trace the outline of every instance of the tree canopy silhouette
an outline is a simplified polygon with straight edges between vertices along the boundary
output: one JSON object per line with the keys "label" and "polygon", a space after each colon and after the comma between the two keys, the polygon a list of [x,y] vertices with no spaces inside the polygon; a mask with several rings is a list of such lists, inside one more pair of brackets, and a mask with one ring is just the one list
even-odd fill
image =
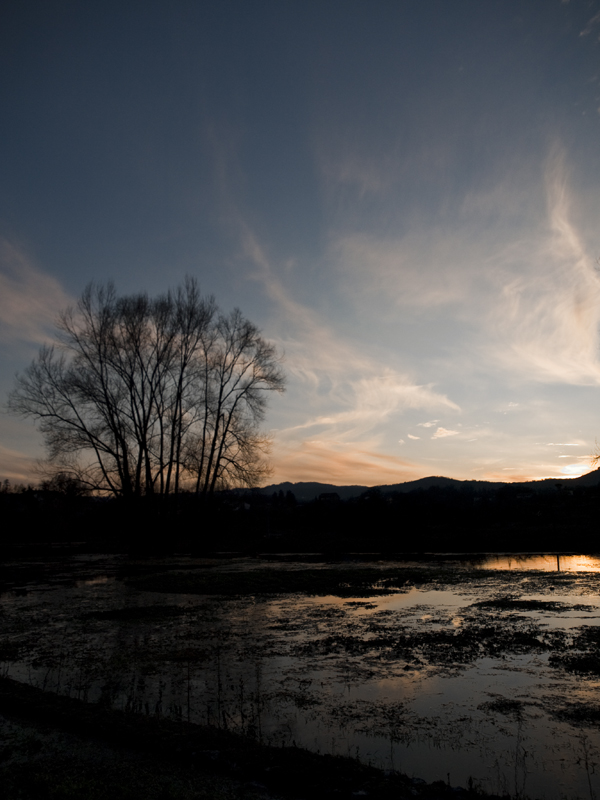
{"label": "tree canopy silhouette", "polygon": [[202,297],[194,279],[187,279],[181,288],[153,299],[144,294],[119,297],[113,285],[89,285],[75,307],[67,309],[58,319],[58,344],[42,347],[35,361],[18,377],[8,405],[13,412],[36,420],[45,438],[49,469],[69,476],[94,490],[125,497],[175,494],[184,489],[207,495],[227,485],[254,485],[268,474],[267,456],[270,439],[259,430],[266,408],[268,391],[284,391],[284,378],[277,351],[237,309],[227,315],[220,313],[213,297]]}

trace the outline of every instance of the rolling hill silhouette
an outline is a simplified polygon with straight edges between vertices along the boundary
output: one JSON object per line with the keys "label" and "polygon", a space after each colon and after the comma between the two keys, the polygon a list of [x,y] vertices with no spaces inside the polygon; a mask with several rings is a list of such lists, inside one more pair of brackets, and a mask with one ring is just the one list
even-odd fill
{"label": "rolling hill silhouette", "polygon": [[579,486],[588,487],[600,485],[600,468],[577,478],[551,478],[533,481],[513,483],[453,479],[441,476],[432,476],[401,483],[371,487],[364,485],[348,485],[344,486],[315,482],[286,482],[269,485],[258,490],[262,494],[272,494],[276,492],[292,492],[298,501],[309,502],[326,493],[337,493],[343,501],[359,496],[368,491],[379,491],[385,494],[396,492],[405,493],[421,489],[426,490],[432,487],[448,488],[450,487],[467,489],[473,491],[497,490],[505,486],[521,487],[528,491],[545,491],[556,488],[558,483],[566,488]]}

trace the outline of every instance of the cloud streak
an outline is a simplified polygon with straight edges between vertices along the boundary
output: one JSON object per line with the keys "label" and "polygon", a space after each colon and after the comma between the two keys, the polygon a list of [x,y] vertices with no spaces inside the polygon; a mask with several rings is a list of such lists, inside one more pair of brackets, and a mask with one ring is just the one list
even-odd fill
{"label": "cloud streak", "polygon": [[[336,279],[320,302],[307,307],[292,286],[301,286],[303,299],[311,296],[300,262],[275,260],[228,188],[228,169],[220,169],[222,216],[239,243],[238,263],[244,263],[246,275],[260,286],[271,305],[267,334],[284,348],[289,379],[288,413],[276,415],[274,461],[276,475],[304,481],[317,474],[325,481],[376,483],[400,480],[392,474],[427,474],[436,460],[443,471],[476,456],[476,441],[486,438],[499,450],[496,458],[470,466],[477,478],[495,472],[505,480],[561,474],[559,466],[507,466],[518,451],[506,445],[507,420],[490,432],[485,413],[476,408],[476,386],[512,382],[592,385],[600,380],[597,358],[600,288],[589,250],[576,224],[564,155],[556,146],[545,162],[543,175],[532,166],[512,171],[495,184],[466,194],[456,210],[453,226],[418,221],[398,234],[381,234],[375,226],[346,224],[329,232],[329,246],[320,264],[311,265],[309,275],[333,267]],[[392,168],[370,157],[363,162],[348,150],[326,175],[331,220],[339,219],[333,206],[345,203],[346,222],[353,218],[347,203],[375,202],[398,203]],[[403,448],[418,448],[420,465],[396,458],[402,429],[433,428],[421,441],[405,433]],[[414,418],[419,410],[436,416],[481,414],[479,423],[458,430],[447,420]],[[357,316],[356,337],[340,321],[345,313]],[[439,438],[452,461],[446,468],[439,460]],[[507,397],[503,410],[522,407]],[[548,436],[571,436],[568,430]]]}
{"label": "cloud streak", "polygon": [[466,196],[453,228],[431,225],[417,226],[397,237],[362,230],[332,236],[330,254],[345,292],[356,305],[357,314],[365,313],[365,308],[377,306],[379,315],[391,324],[400,310],[412,320],[435,320],[438,348],[447,340],[456,341],[460,325],[465,332],[465,347],[452,353],[452,370],[480,371],[486,364],[534,381],[594,385],[600,382],[599,340],[600,314],[600,280],[595,261],[574,219],[574,198],[569,186],[565,153],[555,144],[544,164],[544,184],[536,183],[529,168],[500,182],[496,188]]}
{"label": "cloud streak", "polygon": [[526,371],[530,379],[588,385],[600,384],[600,363],[598,357],[598,330],[600,323],[600,280],[594,263],[571,217],[572,200],[567,181],[564,154],[556,147],[548,160],[546,173],[548,234],[531,254],[531,264],[529,270],[506,281],[501,291],[500,301],[490,317],[491,324],[495,325],[502,340],[497,342],[495,358],[512,370]]}
{"label": "cloud streak", "polygon": [[415,479],[421,475],[419,465],[406,460],[384,454],[368,447],[369,443],[359,445],[331,440],[327,441],[310,439],[285,443],[276,439],[274,450],[274,481],[314,481],[344,485],[357,483],[369,486],[387,483],[396,483]]}
{"label": "cloud streak", "polygon": [[348,383],[349,395],[346,399],[346,404],[352,406],[347,410],[343,410],[334,414],[314,417],[291,430],[320,426],[325,426],[346,429],[345,436],[356,435],[372,430],[376,425],[389,419],[394,413],[409,409],[417,409],[430,407],[441,408],[458,411],[458,406],[443,395],[435,392],[430,386],[412,385],[389,369],[383,376],[375,376]]}
{"label": "cloud streak", "polygon": [[33,457],[16,450],[8,448],[0,444],[0,478],[3,480],[9,480],[11,483],[38,484],[40,477],[39,461]]}
{"label": "cloud streak", "polygon": [[[444,394],[435,390],[434,383],[422,384],[386,364],[379,363],[355,343],[338,337],[333,328],[324,323],[315,311],[307,308],[292,297],[258,241],[248,226],[243,225],[241,239],[245,256],[255,265],[254,278],[261,282],[275,309],[275,327],[286,351],[286,367],[292,379],[295,393],[304,399],[304,421],[294,426],[279,428],[276,439],[282,444],[274,452],[277,474],[285,467],[289,475],[321,474],[329,469],[346,482],[359,471],[363,482],[380,482],[400,479],[394,470],[413,475],[415,467],[392,456],[375,453],[383,441],[376,431],[407,410],[422,409],[441,409],[458,412],[460,407]],[[324,467],[328,457],[331,461],[330,467]]]}
{"label": "cloud streak", "polygon": [[351,423],[366,417],[375,420],[397,409],[439,407],[458,410],[457,404],[442,394],[435,391],[432,384],[419,384],[385,364],[378,363],[355,343],[338,337],[331,327],[322,322],[318,314],[292,298],[255,237],[248,227],[244,226],[242,241],[245,254],[258,268],[254,277],[261,281],[276,310],[277,318],[275,325],[279,330],[286,352],[286,366],[297,378],[316,389],[326,381],[330,386],[329,397],[342,404],[352,403],[352,409],[347,409],[332,416],[322,416],[307,424]]}
{"label": "cloud streak", "polygon": [[600,12],[592,17],[588,22],[583,30],[578,34],[582,37],[588,36],[593,30],[595,26],[600,25]]}
{"label": "cloud streak", "polygon": [[435,440],[436,439],[444,438],[454,436],[459,434],[459,431],[451,430],[442,427],[438,427],[436,431],[431,438]]}
{"label": "cloud streak", "polygon": [[21,249],[4,239],[0,239],[0,341],[6,344],[21,340],[36,344],[40,344],[50,339],[50,332],[58,313],[69,304],[70,299],[57,280],[39,270]]}

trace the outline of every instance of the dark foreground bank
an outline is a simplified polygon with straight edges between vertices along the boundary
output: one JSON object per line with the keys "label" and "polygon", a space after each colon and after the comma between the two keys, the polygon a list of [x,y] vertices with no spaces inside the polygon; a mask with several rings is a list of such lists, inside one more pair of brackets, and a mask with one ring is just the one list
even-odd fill
{"label": "dark foreground bank", "polygon": [[297,748],[275,748],[262,745],[251,739],[213,728],[118,711],[60,696],[5,678],[0,678],[0,783],[5,800],[48,798],[59,800],[84,797],[88,800],[143,798],[147,800],[285,800],[295,798],[322,800],[367,797],[376,800],[406,800],[410,798],[500,798],[467,788],[452,787],[441,782],[427,784],[395,772],[382,771],[348,758],[316,754]]}

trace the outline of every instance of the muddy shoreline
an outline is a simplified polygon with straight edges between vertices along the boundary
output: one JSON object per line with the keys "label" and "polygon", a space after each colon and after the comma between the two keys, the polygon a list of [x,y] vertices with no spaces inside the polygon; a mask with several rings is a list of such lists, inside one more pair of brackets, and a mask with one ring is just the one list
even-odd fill
{"label": "muddy shoreline", "polygon": [[[223,791],[223,796],[267,798],[347,798],[366,795],[374,800],[394,797],[398,800],[409,798],[496,798],[500,797],[450,786],[439,782],[429,785],[397,773],[385,772],[341,756],[318,755],[299,748],[278,748],[261,745],[249,738],[214,728],[118,711],[47,692],[6,678],[0,678],[0,716],[3,746],[0,752],[0,781],[15,792],[4,797],[29,797],[27,786],[15,787],[22,771],[16,734],[7,732],[7,722],[20,723],[30,732],[26,745],[21,742],[20,752],[28,754],[29,768],[38,773],[28,789],[41,792],[46,785],[50,797],[67,797],[55,774],[36,769],[30,758],[33,752],[37,763],[60,754],[65,770],[85,767],[85,760],[73,746],[73,737],[69,741],[70,752],[61,752],[60,743],[44,744],[40,735],[48,730],[65,732],[88,745],[107,746],[124,756],[135,754],[151,757],[145,770],[160,773],[167,767],[178,772],[181,779],[192,778],[201,784],[208,777],[222,779],[211,787],[211,792]],[[135,787],[112,786],[113,797],[130,796]],[[158,797],[176,797],[160,785]]]}

